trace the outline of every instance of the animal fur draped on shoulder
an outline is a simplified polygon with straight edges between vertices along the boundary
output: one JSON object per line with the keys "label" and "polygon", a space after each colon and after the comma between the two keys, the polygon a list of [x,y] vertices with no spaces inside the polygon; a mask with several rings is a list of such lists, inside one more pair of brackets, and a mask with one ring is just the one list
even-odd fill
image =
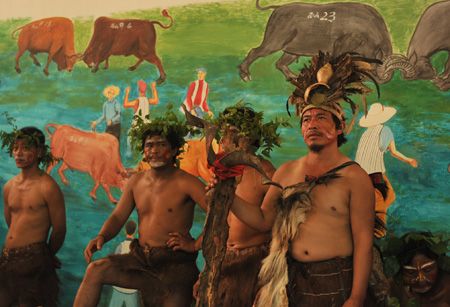
{"label": "animal fur draped on shoulder", "polygon": [[343,164],[321,176],[315,180],[304,182],[291,186],[285,188],[280,196],[275,202],[276,217],[272,231],[272,238],[269,255],[263,260],[263,264],[259,274],[259,278],[262,288],[259,299],[256,304],[257,307],[288,306],[288,300],[286,292],[286,286],[288,282],[288,267],[286,255],[289,250],[291,242],[297,236],[298,227],[301,223],[305,222],[307,213],[311,210],[312,204],[310,193],[317,184],[327,184],[330,180],[341,177],[337,172],[341,168],[357,163],[351,161]]}

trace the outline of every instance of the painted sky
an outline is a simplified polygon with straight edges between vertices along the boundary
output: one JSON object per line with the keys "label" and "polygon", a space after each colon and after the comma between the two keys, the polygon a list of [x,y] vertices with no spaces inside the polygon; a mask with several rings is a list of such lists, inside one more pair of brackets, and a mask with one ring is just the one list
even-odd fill
{"label": "painted sky", "polygon": [[107,15],[111,13],[131,11],[138,9],[142,9],[165,8],[184,5],[194,3],[220,2],[224,0],[125,0],[79,0],[75,1],[71,0],[63,0],[59,1],[49,0],[16,0],[12,1],[6,0],[0,0],[0,20],[23,17],[30,17],[34,20],[49,17],[58,16],[72,18],[82,16],[97,17]]}

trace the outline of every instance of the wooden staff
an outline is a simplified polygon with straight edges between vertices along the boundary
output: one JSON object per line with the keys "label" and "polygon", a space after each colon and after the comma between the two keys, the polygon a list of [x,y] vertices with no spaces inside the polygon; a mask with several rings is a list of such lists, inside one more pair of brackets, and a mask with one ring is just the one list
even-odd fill
{"label": "wooden staff", "polygon": [[[206,195],[206,201],[208,205],[208,210],[203,231],[203,236],[202,249],[205,260],[205,266],[199,277],[199,287],[196,307],[216,307],[218,285],[221,273],[221,266],[226,252],[229,233],[229,226],[227,222],[228,215],[234,199],[236,188],[240,181],[236,176],[222,180],[218,179],[218,183],[214,188],[209,190]],[[261,164],[258,158],[236,148],[237,150],[230,153],[218,161],[226,167],[230,167],[238,165],[247,165],[252,167],[262,174],[262,184],[270,184],[275,185],[281,188],[279,184],[272,182],[264,172]],[[187,120],[190,124],[201,128],[205,128],[206,140],[206,148],[208,155],[208,164],[212,166],[216,160],[216,154],[212,148],[212,142],[219,128],[215,125],[194,116],[182,105],[186,115]]]}

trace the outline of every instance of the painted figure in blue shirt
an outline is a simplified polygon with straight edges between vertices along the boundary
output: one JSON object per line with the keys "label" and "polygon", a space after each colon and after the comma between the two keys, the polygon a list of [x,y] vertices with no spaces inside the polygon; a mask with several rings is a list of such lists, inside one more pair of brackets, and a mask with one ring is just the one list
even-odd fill
{"label": "painted figure in blue shirt", "polygon": [[104,89],[103,93],[108,99],[103,105],[103,114],[95,121],[91,122],[91,130],[95,131],[95,126],[105,120],[106,128],[105,132],[113,135],[117,138],[120,144],[121,117],[121,107],[119,102],[114,98],[119,95],[120,91],[119,87],[113,86],[109,86]]}

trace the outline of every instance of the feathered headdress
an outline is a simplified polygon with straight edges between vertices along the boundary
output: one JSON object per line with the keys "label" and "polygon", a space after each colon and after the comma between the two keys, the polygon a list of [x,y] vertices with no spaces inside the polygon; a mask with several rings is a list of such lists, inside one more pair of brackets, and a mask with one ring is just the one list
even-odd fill
{"label": "feathered headdress", "polygon": [[371,74],[372,68],[370,63],[377,63],[382,64],[380,60],[364,58],[357,54],[351,53],[346,53],[336,57],[331,56],[330,54],[319,51],[319,55],[313,57],[309,66],[305,66],[295,80],[290,82],[297,87],[289,98],[288,103],[295,106],[297,116],[301,116],[306,110],[314,108],[320,108],[330,112],[336,116],[341,120],[345,120],[345,115],[340,103],[344,102],[350,104],[353,115],[352,119],[345,132],[347,134],[351,131],[358,114],[358,106],[348,97],[353,94],[357,94],[364,106],[365,114],[367,114],[367,104],[365,96],[373,90],[362,83],[369,78],[376,84],[379,99],[379,89],[378,84]]}

